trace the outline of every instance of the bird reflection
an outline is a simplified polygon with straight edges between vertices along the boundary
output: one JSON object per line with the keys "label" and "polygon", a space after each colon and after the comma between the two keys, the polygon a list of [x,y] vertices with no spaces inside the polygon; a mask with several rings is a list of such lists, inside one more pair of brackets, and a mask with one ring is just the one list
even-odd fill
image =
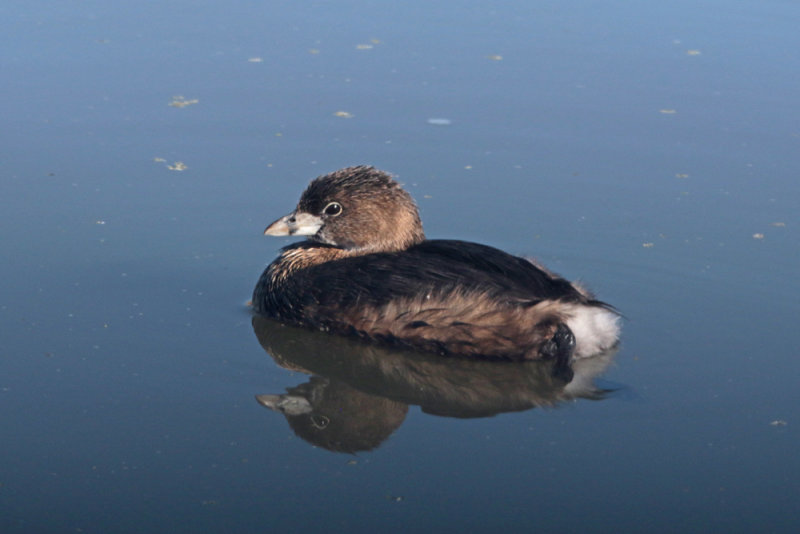
{"label": "bird reflection", "polygon": [[283,414],[296,434],[310,443],[332,451],[352,453],[374,449],[389,437],[404,421],[409,405],[418,405],[423,412],[434,415],[461,418],[489,417],[497,414],[550,406],[576,398],[601,399],[606,392],[594,385],[594,379],[608,367],[616,352],[615,348],[590,357],[569,361],[556,359],[515,362],[449,358],[367,344],[356,339],[289,326],[257,315],[251,319],[254,331],[261,345],[281,367],[312,375],[307,382],[287,389],[286,393],[257,395],[256,399],[261,405]]}

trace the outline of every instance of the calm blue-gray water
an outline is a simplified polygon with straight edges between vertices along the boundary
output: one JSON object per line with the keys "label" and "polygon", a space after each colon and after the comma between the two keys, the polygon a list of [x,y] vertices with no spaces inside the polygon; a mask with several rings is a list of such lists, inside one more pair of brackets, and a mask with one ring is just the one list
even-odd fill
{"label": "calm blue-gray water", "polygon": [[[800,53],[800,4],[792,0],[616,1],[320,2],[131,2],[10,0],[2,3],[0,210],[3,260],[0,264],[0,533],[287,532],[797,532],[800,527],[800,281]],[[573,382],[549,368],[432,359],[387,351],[254,322],[246,303],[263,268],[290,239],[262,237],[264,226],[292,209],[309,179],[355,163],[374,165],[395,174],[417,200],[428,237],[472,240],[538,259],[567,278],[579,279],[626,315],[620,350],[577,368]],[[286,392],[316,401],[314,417],[277,413],[268,406]]]}

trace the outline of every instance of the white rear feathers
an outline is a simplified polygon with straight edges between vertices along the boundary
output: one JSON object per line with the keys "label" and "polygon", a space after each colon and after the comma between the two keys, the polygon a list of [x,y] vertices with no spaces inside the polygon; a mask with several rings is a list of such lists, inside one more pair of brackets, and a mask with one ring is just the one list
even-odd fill
{"label": "white rear feathers", "polygon": [[574,357],[578,358],[591,356],[612,347],[617,343],[620,333],[620,315],[610,310],[599,306],[575,305],[565,304],[561,311],[566,318],[566,323],[574,335],[576,342]]}

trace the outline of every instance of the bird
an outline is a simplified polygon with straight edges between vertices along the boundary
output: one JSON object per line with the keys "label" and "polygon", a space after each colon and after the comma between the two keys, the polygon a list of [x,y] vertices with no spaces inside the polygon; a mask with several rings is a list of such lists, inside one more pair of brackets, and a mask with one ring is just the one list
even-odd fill
{"label": "bird", "polygon": [[273,221],[263,233],[270,236],[304,236],[308,239],[285,246],[259,277],[251,302],[256,313],[283,323],[363,338],[367,341],[404,347],[445,356],[517,361],[556,358],[568,361],[591,356],[618,345],[621,317],[614,307],[601,301],[578,283],[568,281],[531,259],[516,256],[490,246],[461,240],[426,239],[416,202],[390,174],[371,166],[361,165],[341,169],[312,179],[292,212]]}

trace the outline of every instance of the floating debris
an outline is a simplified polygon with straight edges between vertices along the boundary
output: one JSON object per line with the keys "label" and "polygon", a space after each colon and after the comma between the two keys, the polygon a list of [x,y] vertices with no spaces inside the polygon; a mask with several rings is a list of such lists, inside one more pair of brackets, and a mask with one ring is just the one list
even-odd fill
{"label": "floating debris", "polygon": [[315,48],[311,48],[313,49],[309,49],[308,52],[313,55],[319,54],[320,52],[320,50]]}
{"label": "floating debris", "polygon": [[764,239],[764,237],[765,237],[763,233],[754,233],[752,237],[759,240]]}
{"label": "floating debris", "polygon": [[356,45],[356,49],[359,50],[369,50],[374,48],[374,46],[380,44],[381,42],[379,39],[371,38],[368,43],[361,43]]}
{"label": "floating debris", "polygon": [[685,179],[689,177],[689,174],[683,173],[679,173],[675,174],[675,177],[681,179]]}
{"label": "floating debris", "polygon": [[788,425],[787,421],[783,420],[774,420],[769,424],[772,426],[786,426]]}
{"label": "floating debris", "polygon": [[784,222],[774,222],[770,224],[772,225],[770,226],[777,227],[786,227],[786,223]]}
{"label": "floating debris", "polygon": [[488,55],[487,58],[494,61],[499,61],[503,60],[503,56],[501,55],[493,54],[495,55]]}
{"label": "floating debris", "polygon": [[172,101],[168,105],[172,107],[182,108],[191,105],[199,103],[199,99],[195,99],[187,100],[183,96],[174,96]]}
{"label": "floating debris", "polygon": [[349,119],[354,117],[354,115],[353,114],[346,111],[338,111],[333,114],[333,115],[337,117]]}
{"label": "floating debris", "polygon": [[173,171],[183,171],[189,168],[181,161],[177,161],[172,165],[167,165],[167,169]]}
{"label": "floating debris", "polygon": [[652,248],[654,247],[654,243],[652,242],[646,242],[642,244],[643,248]]}
{"label": "floating debris", "polygon": [[659,112],[663,114],[675,114],[678,112],[674,109],[660,109]]}
{"label": "floating debris", "polygon": [[252,57],[247,59],[247,61],[253,63],[261,63],[264,61],[263,58],[259,57]]}
{"label": "floating debris", "polygon": [[452,124],[452,120],[445,118],[430,118],[426,120],[428,124],[439,126],[447,126]]}
{"label": "floating debris", "polygon": [[166,168],[172,171],[183,171],[189,168],[182,162],[178,161],[174,162],[172,165],[168,164],[166,159],[160,157],[156,157],[152,160],[157,163],[162,163],[166,164]]}
{"label": "floating debris", "polygon": [[701,51],[700,50],[692,49],[691,50],[687,50],[687,55],[694,56],[700,55],[701,53]]}

